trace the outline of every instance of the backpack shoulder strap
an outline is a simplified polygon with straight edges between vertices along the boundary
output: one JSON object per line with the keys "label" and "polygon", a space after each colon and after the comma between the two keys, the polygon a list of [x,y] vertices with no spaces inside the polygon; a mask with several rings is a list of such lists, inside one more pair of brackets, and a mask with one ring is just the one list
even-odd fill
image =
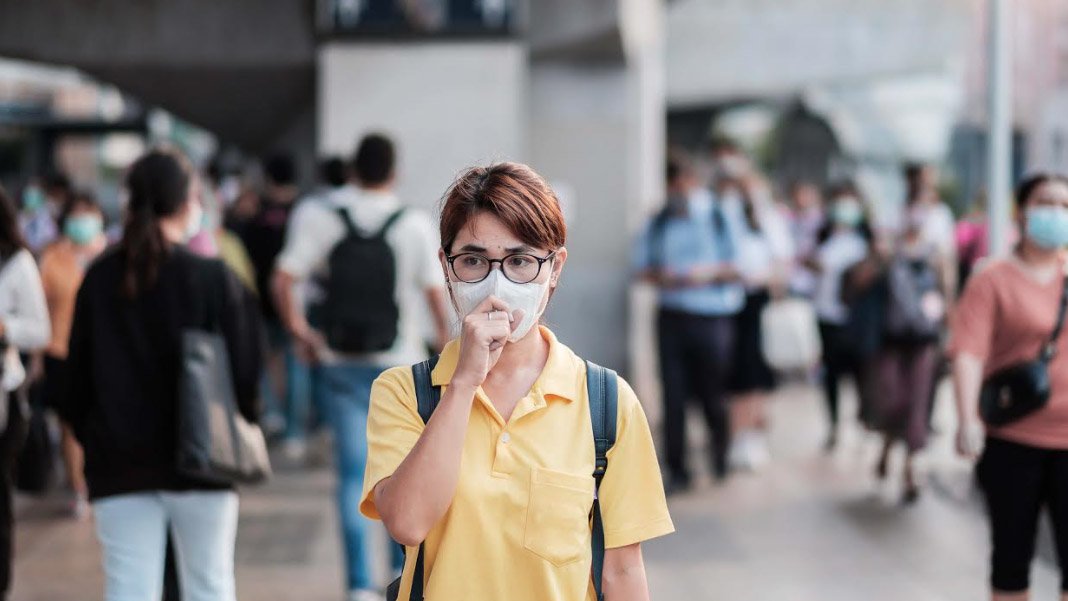
{"label": "backpack shoulder strap", "polygon": [[615,372],[587,360],[587,389],[596,456],[594,473],[595,485],[595,497],[592,513],[592,555],[593,559],[591,573],[598,601],[604,601],[602,586],[605,548],[605,535],[599,500],[599,487],[608,466],[607,452],[615,445],[617,430],[618,380]]}
{"label": "backpack shoulder strap", "polygon": [[[433,385],[431,376],[432,372],[438,361],[440,356],[435,356],[427,360],[416,364],[412,366],[413,379],[417,402],[418,412],[424,424],[428,423],[440,400],[440,388]],[[420,544],[409,597],[409,601],[422,601],[423,597],[425,552],[424,545]]]}
{"label": "backpack shoulder strap", "polygon": [[431,374],[439,359],[438,355],[427,360],[413,365],[412,369],[419,414],[424,423],[428,423],[440,400],[440,387],[433,386]]}
{"label": "backpack shoulder strap", "polygon": [[403,215],[406,209],[401,208],[389,216],[380,229],[377,235],[380,238],[384,238],[389,231],[399,220]]}
{"label": "backpack shoulder strap", "polygon": [[334,207],[334,212],[339,216],[345,228],[346,236],[349,237],[362,237],[362,236],[355,226],[347,209],[341,206]]}

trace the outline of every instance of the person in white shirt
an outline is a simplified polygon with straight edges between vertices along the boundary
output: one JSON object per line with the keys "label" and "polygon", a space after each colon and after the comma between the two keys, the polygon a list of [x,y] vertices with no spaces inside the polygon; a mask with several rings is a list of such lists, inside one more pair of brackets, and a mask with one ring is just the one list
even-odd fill
{"label": "person in white shirt", "polygon": [[[277,260],[273,287],[282,320],[304,355],[318,364],[328,418],[333,430],[339,480],[337,498],[343,534],[349,596],[352,601],[378,600],[370,558],[372,543],[369,525],[358,509],[366,458],[366,423],[372,382],[388,367],[418,363],[428,357],[421,316],[429,309],[435,321],[438,349],[449,339],[446,303],[437,254],[439,244],[429,215],[403,206],[394,194],[395,151],[391,140],[379,134],[370,134],[361,140],[352,164],[353,183],[332,191],[294,214],[288,228],[284,247]],[[302,283],[325,266],[330,268],[324,292],[322,332],[309,325],[299,292]],[[394,571],[404,564],[398,545],[392,545]],[[381,299],[382,289],[392,279],[392,291],[384,291],[389,298]],[[354,253],[355,260],[339,260],[339,253]]]}
{"label": "person in white shirt", "polygon": [[741,312],[735,316],[734,368],[729,386],[733,396],[731,405],[733,430],[730,458],[733,467],[757,470],[770,460],[767,440],[768,417],[766,406],[768,394],[775,386],[775,377],[765,358],[763,347],[762,315],[770,300],[785,294],[794,247],[784,212],[777,204],[767,183],[754,175],[745,180],[742,187],[742,210],[736,264],[746,291],[746,302]]}
{"label": "person in white shirt", "polygon": [[18,403],[14,393],[24,382],[26,374],[18,353],[40,351],[51,341],[51,325],[44,292],[37,266],[20,231],[16,206],[0,186],[0,364],[0,477],[0,599],[6,599],[10,588],[14,538],[13,527],[13,475],[14,459],[19,450],[26,426],[26,417],[16,408]]}
{"label": "person in white shirt", "polygon": [[842,375],[852,375],[859,386],[861,381],[859,361],[852,351],[854,342],[849,339],[850,310],[842,298],[843,281],[847,272],[867,257],[872,248],[870,227],[867,222],[865,205],[856,187],[847,184],[837,187],[831,195],[829,223],[820,237],[821,241],[814,258],[808,265],[817,275],[814,303],[818,319],[824,358],[823,382],[830,423],[830,430],[826,445],[829,450],[836,446],[839,417],[839,383]]}

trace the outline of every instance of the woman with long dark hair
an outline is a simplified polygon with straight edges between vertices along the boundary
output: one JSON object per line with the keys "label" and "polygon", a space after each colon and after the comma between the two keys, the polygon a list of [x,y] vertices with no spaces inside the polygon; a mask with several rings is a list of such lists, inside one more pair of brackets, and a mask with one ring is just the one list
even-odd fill
{"label": "woman with long dark hair", "polygon": [[6,599],[10,588],[13,547],[13,517],[12,498],[14,462],[26,434],[27,419],[16,391],[24,383],[25,373],[18,353],[38,351],[49,342],[50,330],[47,308],[39,274],[35,263],[20,232],[16,205],[0,186],[0,488],[0,599]]}
{"label": "woman with long dark hair", "polygon": [[187,329],[217,328],[226,341],[237,405],[246,419],[256,420],[261,350],[257,312],[237,278],[219,261],[196,256],[183,247],[202,224],[197,178],[187,160],[173,149],[149,151],[132,165],[126,177],[129,201],[122,243],[91,265],[78,294],[69,346],[65,391],[58,404],[61,415],[71,425],[85,452],[85,472],[104,559],[107,600],[159,598],[162,591],[165,543],[168,529],[173,537],[184,600],[231,601],[235,599],[233,563],[239,501],[231,486],[200,480],[176,468],[177,414],[182,332]]}

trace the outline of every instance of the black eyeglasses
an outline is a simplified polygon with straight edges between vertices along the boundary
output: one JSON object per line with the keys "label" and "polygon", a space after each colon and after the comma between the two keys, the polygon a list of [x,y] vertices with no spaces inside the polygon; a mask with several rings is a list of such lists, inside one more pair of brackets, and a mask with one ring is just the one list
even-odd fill
{"label": "black eyeglasses", "polygon": [[511,254],[501,259],[491,259],[483,255],[475,253],[463,253],[446,257],[454,276],[461,282],[470,283],[478,283],[489,277],[494,263],[500,264],[503,275],[509,280],[517,284],[525,284],[534,281],[540,274],[543,264],[555,258],[556,251],[544,257],[539,257],[524,253]]}

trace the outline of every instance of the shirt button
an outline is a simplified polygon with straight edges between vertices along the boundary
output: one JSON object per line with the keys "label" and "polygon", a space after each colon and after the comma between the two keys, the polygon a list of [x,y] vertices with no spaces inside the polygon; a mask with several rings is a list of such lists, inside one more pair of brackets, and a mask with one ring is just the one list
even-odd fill
{"label": "shirt button", "polygon": [[506,433],[503,433],[500,439],[503,444],[507,444],[509,443],[511,438],[509,432],[504,432]]}

